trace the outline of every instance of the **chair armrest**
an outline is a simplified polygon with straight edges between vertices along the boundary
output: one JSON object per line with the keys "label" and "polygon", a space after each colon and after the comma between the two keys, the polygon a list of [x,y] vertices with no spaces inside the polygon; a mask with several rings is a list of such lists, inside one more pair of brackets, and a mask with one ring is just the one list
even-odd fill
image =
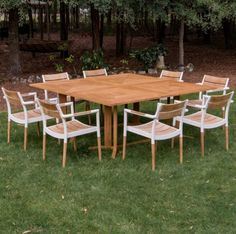
{"label": "chair armrest", "polygon": [[27,105],[33,105],[37,104],[36,101],[24,101],[22,104],[26,106]]}
{"label": "chair armrest", "polygon": [[66,119],[66,118],[70,118],[75,117],[88,115],[96,113],[100,112],[99,111],[99,109],[95,109],[93,110],[87,111],[79,112],[72,114],[73,113],[69,114],[65,114],[65,116],[63,113],[62,117]]}
{"label": "chair armrest", "polygon": [[22,97],[33,96],[37,96],[37,93],[35,92],[28,92],[30,93],[25,93],[21,94]]}
{"label": "chair armrest", "polygon": [[139,116],[148,118],[153,119],[155,118],[155,115],[151,115],[146,113],[141,112],[132,110],[130,109],[124,109],[125,112],[128,113]]}
{"label": "chair armrest", "polygon": [[73,102],[68,102],[64,103],[60,103],[56,104],[60,106],[60,107],[64,107],[73,105]]}

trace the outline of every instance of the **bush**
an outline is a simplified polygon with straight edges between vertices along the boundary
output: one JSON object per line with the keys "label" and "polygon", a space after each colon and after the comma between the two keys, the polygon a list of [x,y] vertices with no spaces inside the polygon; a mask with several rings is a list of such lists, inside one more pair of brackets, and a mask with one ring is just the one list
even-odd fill
{"label": "bush", "polygon": [[149,68],[150,68],[154,67],[154,63],[155,64],[157,60],[159,55],[163,55],[164,57],[167,53],[167,49],[161,44],[159,44],[155,46],[142,49],[134,50],[130,53],[130,57],[133,58],[134,58],[143,63],[144,69],[147,72]]}
{"label": "bush", "polygon": [[103,68],[107,67],[104,61],[104,55],[102,50],[95,50],[91,51],[85,51],[82,55],[80,59],[81,65],[81,69],[84,70],[91,70],[96,69]]}

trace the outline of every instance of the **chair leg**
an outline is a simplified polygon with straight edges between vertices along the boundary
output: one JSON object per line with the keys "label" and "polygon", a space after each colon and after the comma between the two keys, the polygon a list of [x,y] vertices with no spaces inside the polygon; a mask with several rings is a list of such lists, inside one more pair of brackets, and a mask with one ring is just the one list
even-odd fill
{"label": "chair leg", "polygon": [[97,138],[98,150],[98,158],[100,162],[101,160],[102,155],[101,150],[101,138],[99,137]]}
{"label": "chair leg", "polygon": [[[90,103],[86,101],[85,103],[85,107],[86,111],[90,110]],[[89,114],[88,117],[89,125],[91,125],[91,117]]]}
{"label": "chair leg", "polygon": [[37,135],[40,136],[40,122],[37,122]]}
{"label": "chair leg", "polygon": [[225,145],[227,152],[229,148],[229,139],[228,130],[228,126],[225,126]]}
{"label": "chair leg", "polygon": [[44,134],[43,137],[43,160],[46,160],[46,134]]}
{"label": "chair leg", "polygon": [[77,144],[76,137],[74,137],[73,140],[73,147],[75,152],[77,152]]}
{"label": "chair leg", "polygon": [[126,154],[126,147],[127,137],[125,136],[123,136],[123,148],[122,159],[125,160]]}
{"label": "chair leg", "polygon": [[10,142],[11,128],[11,121],[8,121],[8,134],[7,141],[9,145]]}
{"label": "chair leg", "polygon": [[63,150],[63,154],[62,165],[63,169],[65,167],[66,163],[67,149],[67,144],[68,143],[64,142]]}
{"label": "chair leg", "polygon": [[204,156],[204,132],[201,132],[201,154],[203,158]]}
{"label": "chair leg", "polygon": [[152,156],[152,171],[155,171],[155,167],[156,161],[155,156],[156,158],[156,144],[154,143],[155,144],[151,144]]}
{"label": "chair leg", "polygon": [[171,147],[173,150],[174,146],[175,140],[174,136],[171,140]]}
{"label": "chair leg", "polygon": [[27,140],[28,130],[27,132],[28,128],[26,126],[24,129],[24,150],[26,150],[27,146]]}
{"label": "chair leg", "polygon": [[183,161],[183,138],[181,135],[179,138],[179,148],[180,160],[181,165]]}

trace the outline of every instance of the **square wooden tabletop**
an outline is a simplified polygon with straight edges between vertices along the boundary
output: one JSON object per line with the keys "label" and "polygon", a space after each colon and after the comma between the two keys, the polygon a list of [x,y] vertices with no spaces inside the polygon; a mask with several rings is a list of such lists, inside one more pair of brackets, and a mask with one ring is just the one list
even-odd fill
{"label": "square wooden tabletop", "polygon": [[145,101],[150,100],[155,100],[163,97],[176,96],[210,90],[216,88],[209,85],[202,85],[186,82],[180,82],[142,75],[125,73],[127,74],[124,74],[111,75],[107,77],[103,76],[83,79],[77,79],[61,81],[53,81],[45,83],[38,83],[29,85],[35,88],[43,89],[60,94],[73,97],[77,99],[81,99],[108,106],[114,106]]}

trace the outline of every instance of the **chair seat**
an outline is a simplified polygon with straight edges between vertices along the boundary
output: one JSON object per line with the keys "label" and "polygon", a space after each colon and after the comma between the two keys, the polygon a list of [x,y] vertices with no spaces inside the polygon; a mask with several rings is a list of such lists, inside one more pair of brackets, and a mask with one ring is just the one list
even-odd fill
{"label": "chair seat", "polygon": [[[87,131],[86,130],[94,128],[93,126],[90,126],[80,122],[81,121],[76,120],[72,120],[67,122],[66,123],[68,134],[75,132],[81,131],[83,130]],[[64,134],[64,130],[63,123],[61,123],[48,127],[49,130],[55,133],[60,134]]]}
{"label": "chair seat", "polygon": [[[224,119],[214,115],[207,113],[206,113],[204,121],[205,128],[212,126],[212,127],[216,127],[224,124]],[[185,123],[192,123],[194,125],[199,127],[201,124],[201,120],[202,112],[200,111],[197,112],[186,116],[184,116],[183,121]]]}
{"label": "chair seat", "polygon": [[[159,139],[159,140],[163,139],[168,139],[179,134],[179,129],[157,121],[157,123],[155,127],[155,139]],[[128,130],[132,132],[137,133],[144,136],[149,137],[151,137],[152,127],[152,123],[154,122],[150,122],[145,124],[133,126],[128,126]]]}
{"label": "chair seat", "polygon": [[[40,109],[35,109],[27,111],[29,121],[31,119],[39,118],[42,119]],[[24,112],[20,112],[12,114],[15,118],[22,120],[25,120],[25,117]]]}
{"label": "chair seat", "polygon": [[201,105],[202,104],[202,100],[201,99],[197,99],[195,100],[189,100],[187,104],[187,106],[192,107],[196,107],[196,105]]}

